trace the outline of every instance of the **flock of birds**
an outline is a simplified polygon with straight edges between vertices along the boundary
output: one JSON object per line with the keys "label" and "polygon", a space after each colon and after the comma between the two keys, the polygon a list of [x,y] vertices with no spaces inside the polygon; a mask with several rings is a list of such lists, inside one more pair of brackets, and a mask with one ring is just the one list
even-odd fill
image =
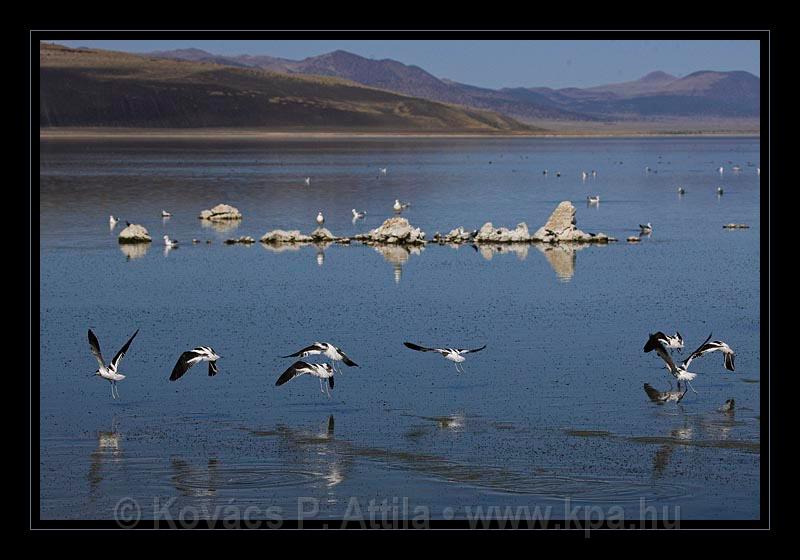
{"label": "flock of birds", "polygon": [[[690,387],[696,393],[690,382],[698,375],[687,370],[693,360],[706,354],[719,351],[723,354],[725,369],[735,371],[734,359],[736,353],[722,340],[710,341],[711,335],[679,365],[675,363],[670,352],[675,351],[681,353],[684,347],[684,339],[677,330],[673,337],[659,331],[650,335],[644,347],[645,354],[654,351],[664,361],[666,370],[677,382],[677,391],[673,391],[670,379],[670,391],[660,392],[645,383],[645,389],[652,400],[660,402],[680,402]],[[275,385],[280,386],[301,375],[308,375],[319,378],[321,392],[331,398],[331,391],[334,387],[334,373],[341,373],[334,364],[340,361],[349,367],[359,367],[356,363],[348,357],[342,349],[328,342],[317,342],[283,358],[302,358],[319,355],[329,359],[331,363],[315,363],[297,360],[279,376]],[[119,365],[139,331],[138,329],[107,364],[103,358],[98,339],[89,328],[88,337],[91,351],[100,366],[92,376],[98,376],[110,382],[112,398],[119,398],[117,383],[125,379],[125,375],[118,372]],[[193,366],[201,362],[208,362],[208,377],[218,374],[217,362],[221,357],[209,346],[199,346],[180,355],[169,377],[169,381],[177,381]],[[474,349],[426,347],[409,342],[403,342],[408,349],[421,352],[435,352],[454,364],[457,373],[464,373],[463,363],[466,359],[465,355],[483,350],[486,345]],[[397,214],[405,210],[411,205],[396,199],[392,208]],[[650,235],[654,227],[649,223],[639,225],[641,234]],[[353,223],[365,217],[366,213],[352,209]],[[179,242],[163,235],[165,247],[175,247]],[[597,176],[597,171],[581,172],[582,181]],[[586,197],[589,204],[600,204],[600,195]],[[323,213],[319,211],[315,221],[321,228],[325,221]],[[113,214],[108,218],[112,230],[119,220]],[[172,214],[162,209],[161,216],[165,219],[170,218]],[[387,174],[388,169],[379,167],[379,177]],[[677,194],[684,195],[686,190],[679,185]],[[306,176],[304,183],[309,186],[312,178]],[[718,167],[719,175],[724,175],[724,166]],[[722,186],[717,188],[718,196],[723,194]],[[740,171],[740,166],[733,166],[734,173]],[[725,405],[733,406],[732,398]],[[646,167],[647,174],[654,170]],[[561,177],[561,172],[556,172],[557,177]],[[546,168],[542,174],[549,174]],[[760,176],[760,168],[756,170]]]}
{"label": "flock of birds", "polygon": [[[336,363],[341,361],[349,367],[360,367],[342,349],[328,342],[314,342],[314,343],[282,358],[305,358],[311,356],[323,356],[331,362],[313,363],[298,359],[278,377],[275,386],[280,386],[301,375],[308,375],[318,378],[321,392],[331,398],[331,391],[334,387],[334,374],[343,372],[336,368]],[[99,367],[90,377],[97,376],[110,382],[112,399],[120,398],[117,385],[127,377],[118,371],[120,364],[138,333],[138,328],[115,355],[110,362],[106,362],[102,354],[99,341],[93,331],[88,329],[88,338],[91,352],[97,361]],[[175,364],[169,378],[170,381],[177,381],[182,377],[195,365],[201,362],[208,362],[208,376],[213,378],[218,372],[217,361],[222,358],[209,346],[200,346],[182,353]],[[458,373],[464,373],[463,363],[466,359],[465,355],[483,350],[487,345],[474,349],[446,348],[434,348],[422,346],[404,341],[405,346],[413,350],[423,352],[436,352],[454,364]]]}

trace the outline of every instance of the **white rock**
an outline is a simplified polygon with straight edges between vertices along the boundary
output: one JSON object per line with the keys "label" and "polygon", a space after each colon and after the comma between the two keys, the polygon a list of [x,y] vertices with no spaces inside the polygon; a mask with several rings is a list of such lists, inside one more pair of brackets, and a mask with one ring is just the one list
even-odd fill
{"label": "white rock", "polygon": [[130,224],[119,233],[118,239],[119,243],[148,243],[152,241],[147,229],[140,225],[136,224]]}
{"label": "white rock", "polygon": [[237,208],[226,204],[219,204],[209,210],[203,210],[198,217],[201,219],[213,221],[228,220],[238,220],[242,219],[242,215]]}

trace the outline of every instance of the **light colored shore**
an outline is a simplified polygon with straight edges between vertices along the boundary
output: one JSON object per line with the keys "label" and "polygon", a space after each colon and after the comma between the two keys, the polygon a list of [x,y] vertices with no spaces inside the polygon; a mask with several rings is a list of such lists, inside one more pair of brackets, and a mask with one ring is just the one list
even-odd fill
{"label": "light colored shore", "polygon": [[447,133],[406,132],[310,131],[271,131],[248,129],[129,129],[111,128],[107,129],[91,128],[46,128],[39,131],[40,140],[84,140],[107,139],[158,139],[179,140],[184,139],[241,140],[342,139],[420,138],[582,138],[682,137],[760,137],[759,131],[718,131],[696,132],[642,131],[576,131],[512,133],[459,132]]}

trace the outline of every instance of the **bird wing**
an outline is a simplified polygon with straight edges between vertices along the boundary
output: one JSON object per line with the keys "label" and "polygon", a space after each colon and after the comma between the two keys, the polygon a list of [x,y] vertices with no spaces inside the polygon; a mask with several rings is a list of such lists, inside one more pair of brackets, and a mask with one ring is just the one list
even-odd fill
{"label": "bird wing", "polygon": [[717,349],[717,347],[708,344],[709,339],[710,340],[713,333],[710,333],[706,340],[683,361],[682,366],[685,370],[688,368],[692,360],[696,358],[701,356],[706,353],[711,352]]}
{"label": "bird wing", "polygon": [[341,348],[336,347],[337,352],[342,356],[342,360],[347,366],[352,367],[360,367],[356,363],[351,360],[341,349]]}
{"label": "bird wing", "polygon": [[295,377],[299,376],[299,375],[311,373],[312,369],[308,363],[301,361],[297,361],[284,371],[275,383],[276,386],[281,386]]}
{"label": "bird wing", "polygon": [[644,389],[647,395],[651,401],[656,402],[661,402],[664,398],[662,393],[647,383],[644,384]]}
{"label": "bird wing", "polygon": [[325,349],[321,343],[315,342],[315,343],[292,354],[285,356],[280,357],[282,358],[295,357],[299,357],[304,354],[309,355],[315,355],[323,353]]}
{"label": "bird wing", "polygon": [[182,353],[174,367],[170,377],[170,381],[175,381],[181,377],[195,364],[202,360],[203,354],[194,350],[190,350]]}
{"label": "bird wing", "polygon": [[654,349],[656,353],[666,364],[669,370],[673,375],[677,375],[677,371],[678,369],[675,365],[669,353],[661,342],[652,335],[648,344],[653,343],[652,349]]}
{"label": "bird wing", "polygon": [[411,349],[416,351],[427,352],[436,352],[444,354],[446,351],[442,349],[438,349],[425,347],[408,342],[402,343],[407,347]]}
{"label": "bird wing", "polygon": [[734,363],[735,353],[726,353],[725,352],[724,357],[725,368],[731,371],[735,371],[735,365]]}
{"label": "bird wing", "polygon": [[478,352],[486,348],[486,345],[483,346],[475,349],[457,349],[459,353],[460,354],[464,354]]}
{"label": "bird wing", "polygon": [[112,360],[110,365],[110,369],[116,371],[119,364],[122,359],[125,355],[129,347],[134,339],[137,335],[140,329],[137,329],[136,331],[125,344],[117,353]]}
{"label": "bird wing", "polygon": [[208,376],[213,376],[217,374],[218,373],[218,369],[216,363],[216,361],[209,361],[208,366]]}
{"label": "bird wing", "polygon": [[97,338],[91,329],[88,329],[88,338],[90,346],[91,351],[94,356],[98,362],[101,368],[104,368],[105,366],[104,360],[101,353],[99,342]]}
{"label": "bird wing", "polygon": [[648,340],[643,349],[644,352],[647,353],[655,349],[658,343],[666,342],[667,339],[665,333],[659,331],[654,334],[650,334]]}
{"label": "bird wing", "polygon": [[334,377],[332,376],[328,378],[328,382],[329,386],[330,389],[334,389]]}

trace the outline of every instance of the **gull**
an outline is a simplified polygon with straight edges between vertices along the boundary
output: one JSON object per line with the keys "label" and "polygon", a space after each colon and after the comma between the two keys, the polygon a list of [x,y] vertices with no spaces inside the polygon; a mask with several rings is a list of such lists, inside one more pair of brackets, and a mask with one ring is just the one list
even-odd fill
{"label": "gull", "polygon": [[317,214],[316,221],[320,227],[324,224],[324,217],[321,211]]}
{"label": "gull", "polygon": [[760,167],[758,167],[757,170],[757,175],[761,176],[760,175]]}
{"label": "gull", "polygon": [[639,225],[641,232],[641,233],[648,234],[652,233],[652,226],[650,222],[646,223],[648,224],[641,224]]}
{"label": "gull", "polygon": [[379,168],[380,173],[383,175],[387,175],[388,169],[385,167],[381,168]]}
{"label": "gull", "polygon": [[306,357],[312,355],[318,355],[322,354],[331,360],[331,366],[333,371],[337,371],[335,368],[335,362],[342,361],[349,367],[360,367],[356,363],[351,360],[341,349],[328,342],[314,342],[313,344],[287,356],[282,356],[282,358],[297,357]]}
{"label": "gull", "polygon": [[591,173],[591,174],[593,178],[597,176],[597,174],[596,170],[592,170]]}
{"label": "gull", "polygon": [[474,349],[442,348],[430,348],[421,346],[408,342],[404,342],[403,344],[412,350],[424,352],[436,352],[442,355],[446,359],[454,363],[458,373],[463,373],[464,371],[463,366],[458,365],[465,361],[464,354],[476,352],[483,350],[487,345]]}
{"label": "gull", "polygon": [[130,345],[140,330],[138,328],[135,332],[120,350],[116,354],[109,364],[106,365],[101,353],[99,341],[90,328],[88,331],[88,338],[91,350],[99,365],[98,370],[91,376],[99,376],[107,380],[111,383],[111,388],[112,398],[116,399],[119,395],[118,390],[116,386],[117,382],[124,380],[126,376],[117,372],[120,362],[125,355]]}
{"label": "gull", "polygon": [[119,220],[112,215],[110,215],[109,218],[109,225],[112,230],[115,227]]}
{"label": "gull", "polygon": [[587,181],[585,180],[589,177],[588,176],[587,172],[583,171],[582,172],[582,181]]}
{"label": "gull", "polygon": [[403,210],[407,209],[410,205],[409,203],[402,203],[398,200],[396,198],[393,208],[395,212],[400,212]]}
{"label": "gull", "polygon": [[686,191],[685,190],[683,187],[679,186],[677,189],[678,194],[681,195],[685,194]]}
{"label": "gull", "polygon": [[[320,390],[324,395],[327,391],[328,398],[331,398],[330,390],[334,388],[334,372],[332,366],[326,363],[320,364],[313,364],[302,361],[296,361],[279,377],[274,386],[280,386],[300,375],[308,374],[319,378],[320,384]],[[327,378],[327,385],[324,383]]]}
{"label": "gull", "polygon": [[168,235],[164,235],[163,238],[165,246],[170,248],[177,247],[179,243],[177,240],[174,240],[170,239]]}
{"label": "gull", "polygon": [[709,342],[711,336],[710,334],[708,339],[683,362],[687,368],[693,359],[715,351],[719,351],[723,353],[724,361],[724,367],[730,371],[735,371],[735,366],[734,361],[735,357],[735,353],[728,344],[720,340]]}
{"label": "gull", "polygon": [[719,174],[722,175],[723,175],[724,171],[724,167],[722,166],[721,165],[718,169]]}
{"label": "gull", "polygon": [[546,169],[543,170],[543,175],[547,176],[546,175],[548,174],[548,170]]}
{"label": "gull", "polygon": [[161,213],[162,218],[168,218],[172,216],[172,214],[164,210],[162,210]]}
{"label": "gull", "polygon": [[656,334],[650,334],[648,340],[643,349],[645,353],[655,350],[657,355],[665,362],[667,370],[678,380],[678,388],[680,391],[680,382],[684,380],[691,389],[696,392],[689,382],[694,379],[697,374],[688,371],[688,367],[691,359],[683,362],[680,366],[676,366],[667,350]]}
{"label": "gull", "polygon": [[724,194],[724,191],[722,187],[720,185],[717,189],[717,194],[720,195]]}
{"label": "gull", "polygon": [[365,217],[366,212],[359,212],[355,209],[352,209],[353,221],[354,222]]}
{"label": "gull", "polygon": [[678,350],[680,353],[684,347],[684,341],[680,333],[676,331],[674,336],[667,335],[660,331],[651,336],[655,336],[667,349],[673,349]]}
{"label": "gull", "polygon": [[170,381],[175,381],[182,377],[192,366],[202,361],[208,361],[208,376],[215,376],[218,372],[216,361],[221,358],[211,347],[201,346],[188,351],[183,352],[176,363],[169,378]]}
{"label": "gull", "polygon": [[594,196],[588,196],[586,201],[590,204],[599,204],[600,200],[599,194]]}
{"label": "gull", "polygon": [[311,182],[311,178],[310,177],[306,177],[304,181],[307,186],[309,186]]}
{"label": "gull", "polygon": [[556,172],[556,176],[559,177],[561,176],[560,170],[559,172]]}

